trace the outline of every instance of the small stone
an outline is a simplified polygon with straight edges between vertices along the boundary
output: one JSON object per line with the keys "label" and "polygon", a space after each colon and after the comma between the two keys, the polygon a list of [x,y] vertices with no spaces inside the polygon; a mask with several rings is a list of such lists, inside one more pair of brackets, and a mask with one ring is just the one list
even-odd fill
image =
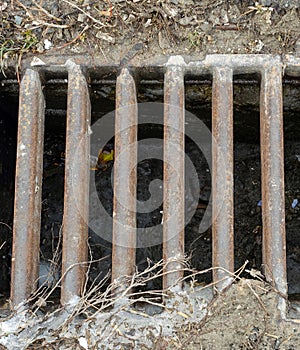
{"label": "small stone", "polygon": [[200,25],[200,29],[204,32],[206,32],[211,29],[211,25],[207,22],[204,22]]}
{"label": "small stone", "polygon": [[53,45],[52,42],[47,39],[45,39],[44,42],[44,46],[45,50],[49,50],[52,46]]}
{"label": "small stone", "polygon": [[299,202],[297,198],[295,198],[292,203],[291,206],[294,210],[295,209]]}
{"label": "small stone", "polygon": [[23,18],[17,15],[15,17],[14,15],[15,23],[16,25],[20,26],[23,20]]}
{"label": "small stone", "polygon": [[78,16],[77,20],[80,22],[83,22],[81,23],[85,22],[86,18],[86,15],[82,13],[79,13]]}
{"label": "small stone", "polygon": [[79,343],[82,348],[87,349],[88,349],[88,344],[87,340],[83,337],[80,337],[78,340]]}
{"label": "small stone", "polygon": [[186,26],[190,24],[196,19],[196,16],[191,16],[187,17],[184,17],[179,20],[179,24],[183,25],[181,26]]}
{"label": "small stone", "polygon": [[149,18],[144,25],[145,28],[149,27],[151,24],[151,19]]}

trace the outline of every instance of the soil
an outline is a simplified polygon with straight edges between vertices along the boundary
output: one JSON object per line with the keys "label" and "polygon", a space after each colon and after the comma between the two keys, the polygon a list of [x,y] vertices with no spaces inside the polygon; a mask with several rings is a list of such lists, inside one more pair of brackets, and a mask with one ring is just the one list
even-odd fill
{"label": "soil", "polygon": [[[107,62],[112,61],[122,62],[133,47],[138,47],[137,54],[140,59],[161,55],[182,54],[203,56],[212,53],[294,54],[296,42],[300,32],[299,1],[221,1],[176,0],[164,1],[114,0],[100,1],[51,1],[16,0],[9,2],[1,1],[0,58],[2,70],[13,60],[19,64],[18,71],[22,72],[21,58],[34,55],[55,55],[81,53],[101,53]],[[277,321],[277,294],[271,286],[262,281],[242,279],[208,304],[206,317],[188,322],[178,321],[171,334],[141,333],[147,340],[135,343],[125,343],[113,326],[112,336],[93,348],[146,349],[298,349],[300,345],[300,334],[299,325]],[[261,270],[261,236],[262,230],[260,200],[260,171],[259,122],[256,104],[249,101],[248,106],[235,105],[235,263],[237,269],[248,260],[247,271]],[[65,133],[65,110],[59,107],[52,113],[57,100],[51,101],[50,93],[47,99],[41,244],[41,258],[46,261],[52,258],[53,249],[59,241],[63,206],[64,143]],[[289,108],[286,101],[285,116],[285,176],[288,279],[290,299],[296,299],[291,308],[291,315],[297,311],[300,291],[300,211],[298,206],[292,207],[293,200],[300,199],[299,157],[300,153],[299,134],[298,107]],[[6,242],[1,251],[1,293],[7,298],[9,280],[13,203],[14,156],[16,137],[17,91],[12,101],[8,101],[5,93],[1,94],[1,130],[1,162],[7,167],[1,166],[1,203],[6,203],[0,217],[1,243]],[[191,265],[199,271],[211,267],[211,233],[209,229],[199,236],[197,228],[204,214],[210,193],[210,173],[202,153],[187,141],[186,150],[197,160],[195,164],[203,190],[199,202],[199,207],[186,229],[186,254],[192,254]],[[91,253],[94,259],[108,256],[104,263],[91,265],[90,279],[104,276],[111,266],[111,246],[96,235],[90,230]],[[138,195],[140,200],[148,199],[150,182],[154,179],[161,179],[161,162],[147,161],[138,165],[139,180]],[[96,188],[108,212],[112,212],[112,192],[110,178],[113,163],[108,163],[108,169],[90,173],[96,180]],[[104,113],[114,109],[114,97],[110,87],[92,88],[92,100],[103,107],[103,112],[93,110],[93,120],[100,118]],[[199,117],[210,127],[210,100],[200,106],[191,99],[186,101],[186,108]],[[145,255],[155,262],[161,258],[161,250],[159,246],[137,252],[138,269],[143,270],[147,265]],[[158,224],[162,219],[159,206],[152,214],[138,216],[138,223],[142,228]],[[62,348],[83,349],[76,338],[72,340],[62,337],[51,348]],[[160,101],[163,97],[152,88],[139,94],[142,101]],[[156,289],[161,287],[161,279],[147,284],[145,288]],[[211,282],[210,272],[198,278],[197,283]],[[29,348],[41,348],[41,340],[37,341]],[[161,135],[161,130],[151,130],[153,135]],[[285,102],[291,94],[286,86]],[[249,272],[244,271],[243,276],[250,278]],[[297,88],[294,98],[300,95]],[[239,95],[238,86],[234,92]],[[251,96],[259,96],[255,91]]]}
{"label": "soil", "polygon": [[107,61],[121,61],[135,44],[140,44],[140,58],[164,54],[192,54],[203,55],[211,53],[264,53],[281,54],[294,52],[294,46],[299,35],[300,24],[299,17],[299,1],[265,1],[261,3],[250,1],[233,1],[181,0],[159,1],[111,0],[96,2],[88,0],[80,1],[57,0],[53,1],[16,0],[10,2],[2,1],[0,16],[2,22],[0,42],[2,66],[4,67],[8,58],[19,57],[29,53],[39,54],[88,53],[92,55],[100,52]]}
{"label": "soil", "polygon": [[298,349],[300,342],[300,337],[299,326],[275,323],[272,314],[276,309],[276,298],[269,286],[265,285],[258,281],[251,281],[243,280],[238,284],[232,286],[229,291],[215,299],[208,307],[208,316],[202,322],[183,328],[178,336],[181,349],[290,349]]}

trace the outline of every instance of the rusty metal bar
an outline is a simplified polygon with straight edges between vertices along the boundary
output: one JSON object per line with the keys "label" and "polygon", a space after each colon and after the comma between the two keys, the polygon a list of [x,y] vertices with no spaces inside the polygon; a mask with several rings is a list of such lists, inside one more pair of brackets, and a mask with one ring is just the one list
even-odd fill
{"label": "rusty metal bar", "polygon": [[[135,263],[136,233],[136,193],[137,177],[136,173],[137,155],[137,135],[138,113],[137,105],[136,88],[134,79],[127,68],[123,68],[117,78],[116,87],[116,102],[115,125],[115,152],[114,175],[114,193],[113,226],[112,265],[112,281],[125,276],[129,276],[134,273]],[[123,288],[120,286],[119,291]],[[125,283],[121,286],[125,287]]]}
{"label": "rusty metal bar", "polygon": [[286,251],[285,228],[285,212],[284,189],[284,159],[283,126],[282,85],[282,66],[279,64],[267,66],[262,72],[260,110],[260,132],[261,154],[261,175],[262,197],[263,240],[263,256],[264,272],[267,280],[272,281],[277,289],[286,296],[287,291],[286,274]]}
{"label": "rusty metal bar", "polygon": [[80,295],[85,281],[86,265],[88,254],[87,246],[88,232],[89,181],[90,129],[90,120],[91,110],[88,87],[86,80],[79,66],[68,60],[68,98],[66,148],[64,198],[63,237],[62,264],[62,272],[61,301],[62,305],[66,305],[75,297]]}
{"label": "rusty metal bar", "polygon": [[[234,272],[234,246],[233,217],[234,213],[233,194],[233,99],[232,68],[222,67],[220,68],[215,68],[213,76],[212,111],[212,133],[213,137],[212,146],[212,213],[213,217],[212,226],[212,255],[213,267],[221,267],[231,272]],[[221,290],[227,287],[231,281],[226,271],[216,268],[213,272],[213,280],[216,284],[217,289]]]}
{"label": "rusty metal bar", "polygon": [[167,71],[165,75],[164,88],[164,190],[163,215],[164,219],[163,226],[163,258],[165,263],[170,259],[178,260],[171,262],[166,265],[163,278],[163,289],[176,285],[182,286],[180,280],[183,276],[182,264],[179,262],[184,256],[184,240],[185,212],[184,208],[185,198],[184,192],[185,188],[185,125],[185,117],[184,74],[182,68],[178,66],[171,66]]}
{"label": "rusty metal bar", "polygon": [[14,216],[13,239],[11,291],[11,300],[13,308],[26,299],[35,291],[37,285],[39,264],[39,253],[40,231],[43,158],[44,114],[45,104],[39,74],[31,69],[27,69],[21,83],[19,101],[18,144],[16,166],[15,191]]}

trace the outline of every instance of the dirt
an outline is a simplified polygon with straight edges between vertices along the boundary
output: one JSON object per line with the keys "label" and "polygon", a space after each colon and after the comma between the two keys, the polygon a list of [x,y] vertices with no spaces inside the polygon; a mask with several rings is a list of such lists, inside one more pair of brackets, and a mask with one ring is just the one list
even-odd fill
{"label": "dirt", "polygon": [[[195,0],[147,1],[112,0],[102,1],[20,1],[0,1],[0,62],[4,73],[6,64],[12,59],[21,64],[21,58],[32,55],[87,53],[91,55],[99,52],[108,61],[124,62],[133,48],[138,48],[136,53],[140,59],[169,54],[188,54],[202,56],[212,53],[233,53],[278,54],[295,53],[295,44],[300,34],[299,1],[263,1],[256,3],[249,1],[199,1]],[[110,342],[120,349],[268,349],[298,349],[300,345],[299,325],[277,321],[277,293],[266,282],[242,280],[210,303],[205,318],[189,322],[179,321],[171,335],[145,335],[151,343],[123,344],[121,337],[113,338],[117,331],[112,327],[112,338],[107,338],[99,348],[108,348]],[[260,158],[258,142],[258,116],[252,108],[246,117],[247,123],[243,123],[243,112],[236,111],[235,130],[242,129],[247,132],[235,132],[235,248],[236,269],[248,261],[248,270],[261,268],[261,235],[262,231],[260,202]],[[53,247],[58,241],[62,217],[62,201],[64,162],[64,125],[53,119],[46,127],[48,137],[45,141],[41,251],[43,259],[51,259]],[[299,161],[300,145],[297,141],[297,111],[285,114],[285,163],[287,250],[289,293],[297,298],[300,292],[300,244],[299,237],[300,215],[299,207],[292,208],[293,199],[300,199]],[[206,209],[199,207],[187,228],[186,253],[201,252],[201,260],[197,254],[192,255],[192,266],[200,270],[207,268],[211,265],[211,233],[209,229],[200,236],[195,229]],[[12,184],[3,179],[1,190],[1,202],[7,202],[0,218],[2,240],[8,243],[2,249],[2,270],[3,281],[0,292],[7,293],[12,223]],[[152,178],[161,178],[161,164],[146,162],[139,165],[138,172],[146,181],[139,184],[140,200],[147,198],[148,185]],[[110,179],[111,163],[107,170],[90,174],[96,178],[97,190],[105,198],[108,212],[112,212]],[[111,247],[90,232],[93,258],[99,258],[110,254]],[[210,177],[205,162],[199,162],[198,169],[207,192],[199,202],[205,205],[210,193]],[[141,226],[156,224],[162,219],[159,207],[152,215],[138,218]],[[81,348],[76,339],[66,340],[62,338],[53,344],[54,348]],[[110,270],[110,261],[109,257],[104,267],[96,264],[91,267],[91,277]],[[111,109],[111,103],[107,99],[107,92],[100,91],[94,98],[107,103],[105,110]],[[159,261],[161,254],[160,247],[147,251],[152,261]],[[13,145],[15,135],[1,135],[1,149],[10,141]],[[206,105],[204,114],[190,102],[189,108],[197,115],[209,115],[210,111]],[[145,268],[144,251],[138,251],[139,269]],[[198,279],[197,283],[209,282],[212,277],[209,273]],[[190,151],[196,158],[200,155],[190,145]],[[160,281],[146,287],[156,288],[161,286]],[[41,348],[40,340],[30,348]],[[153,100],[153,96],[148,92],[147,100]],[[294,302],[291,312],[299,306]],[[250,274],[244,271],[244,276],[250,278]],[[95,111],[94,119],[101,116]],[[13,169],[8,169],[7,173],[13,174]],[[49,108],[48,117],[52,114]],[[16,128],[10,125],[9,130]]]}
{"label": "dirt", "polygon": [[[164,307],[144,304],[137,305],[133,308],[122,302],[111,311],[107,310],[91,313],[91,304],[79,301],[75,302],[69,308],[49,311],[45,315],[45,309],[41,306],[32,313],[22,307],[16,314],[3,320],[0,324],[0,345],[4,349],[14,350],[21,349],[121,349],[139,349],[143,350],[152,349],[160,350],[167,349],[188,349],[192,350],[201,349],[246,349],[295,350],[299,348],[300,337],[299,324],[278,321],[278,293],[268,284],[260,280],[252,280],[242,279],[237,283],[233,284],[228,290],[211,299],[212,294],[209,289],[202,286],[193,286],[185,287],[183,292],[174,291],[170,294],[171,300],[166,302]],[[103,296],[99,295],[99,302]]]}
{"label": "dirt", "polygon": [[258,281],[241,280],[238,284],[234,285],[225,293],[214,300],[208,307],[208,315],[201,323],[196,323],[192,326],[182,327],[178,334],[180,349],[270,349],[299,349],[300,339],[299,325],[283,324],[278,323],[275,318],[277,297],[269,286]]}
{"label": "dirt", "polygon": [[107,61],[121,61],[135,44],[140,44],[144,48],[138,53],[141,58],[164,54],[192,54],[203,55],[211,53],[269,53],[276,54],[293,53],[295,43],[299,35],[299,1],[264,1],[264,5],[250,1],[230,1],[182,0],[160,1],[150,0],[146,1],[114,0],[95,2],[89,0],[79,1],[52,1],[16,0],[10,2],[2,1],[0,16],[2,22],[0,42],[1,60],[4,68],[7,59],[28,54],[41,54],[86,53],[90,54],[101,53]]}

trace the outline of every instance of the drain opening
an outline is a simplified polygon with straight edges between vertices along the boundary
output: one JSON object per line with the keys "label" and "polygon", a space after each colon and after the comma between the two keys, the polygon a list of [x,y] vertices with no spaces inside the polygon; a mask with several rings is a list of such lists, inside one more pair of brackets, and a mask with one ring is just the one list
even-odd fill
{"label": "drain opening", "polygon": [[[18,98],[17,94],[1,91],[0,98],[0,201],[1,205],[0,214],[0,278],[0,299],[3,295],[6,298],[9,294],[10,275],[11,263],[12,229],[13,227],[13,213],[14,191],[14,180],[15,172],[16,150],[17,124]],[[3,84],[1,89],[6,90],[8,86]]]}
{"label": "drain opening", "polygon": [[[257,263],[253,266],[256,267],[257,267],[258,264],[259,266],[259,263]],[[255,205],[255,207],[258,206],[259,208],[259,205],[257,205],[256,206],[257,202]],[[47,135],[46,137],[45,141],[47,139]],[[254,238],[256,239],[255,236]],[[47,130],[46,132],[48,132]],[[208,114],[209,114],[209,113],[208,112]],[[47,127],[47,126],[46,125],[46,127]],[[259,202],[259,201],[258,200],[258,202]],[[256,208],[255,209],[256,211]],[[255,234],[256,234],[256,233],[255,232]],[[258,232],[258,234],[259,234],[259,233]],[[259,240],[259,239],[258,238],[258,240]]]}
{"label": "drain opening", "polygon": [[[248,270],[254,269],[262,272],[262,244],[261,181],[260,129],[260,112],[259,108],[260,88],[260,79],[258,75],[244,76],[240,75],[235,77],[236,82],[242,82],[234,84],[234,203],[234,211],[235,219],[234,223],[235,257],[235,270],[248,261],[246,268]],[[244,271],[241,275],[249,278],[249,273]]]}
{"label": "drain opening", "polygon": [[300,191],[299,170],[300,164],[299,160],[300,148],[299,138],[300,132],[300,126],[298,117],[300,108],[298,103],[299,99],[299,87],[300,81],[298,77],[298,80],[294,80],[292,85],[284,85],[284,113],[285,161],[285,198],[286,220],[286,234],[287,256],[287,271],[288,293],[290,303],[289,314],[290,318],[299,318],[300,286],[300,239],[299,235],[300,223]]}
{"label": "drain opening", "polygon": [[[39,275],[39,287],[53,288],[58,281],[61,275],[61,252],[63,211],[65,158],[66,128],[66,97],[65,93],[67,84],[54,84],[50,82],[45,85],[44,91],[46,107],[45,112],[45,121],[44,140],[43,163],[42,205],[41,218],[40,252]],[[56,301],[60,290],[56,287],[52,296]]]}

